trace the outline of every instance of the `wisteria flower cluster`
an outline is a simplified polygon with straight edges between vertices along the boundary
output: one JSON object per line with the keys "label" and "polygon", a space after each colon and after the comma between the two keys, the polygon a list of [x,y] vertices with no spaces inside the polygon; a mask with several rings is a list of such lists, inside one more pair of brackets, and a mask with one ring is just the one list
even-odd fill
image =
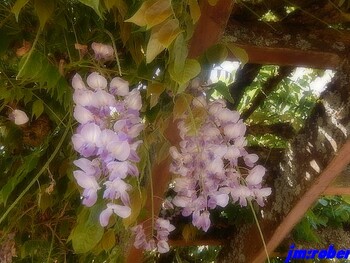
{"label": "wisteria flower cluster", "polygon": [[[182,141],[179,145],[179,149],[173,146],[169,149],[173,160],[170,169],[177,176],[174,180],[174,190],[176,194],[172,201],[174,205],[181,208],[183,217],[192,215],[192,224],[206,233],[211,224],[209,211],[219,206],[224,208],[230,202],[237,202],[242,206],[247,206],[247,200],[256,200],[260,206],[264,206],[264,198],[271,194],[271,188],[262,188],[262,181],[265,174],[265,167],[255,164],[259,157],[255,154],[250,154],[245,150],[246,142],[245,136],[246,126],[240,118],[239,113],[226,108],[224,101],[218,100],[207,103],[204,97],[196,97],[192,103],[193,109],[200,109],[207,112],[206,116],[199,127],[193,123],[193,116],[188,111],[179,119],[178,127]],[[194,128],[196,132],[190,132]]]}
{"label": "wisteria flower cluster", "polygon": [[127,181],[128,176],[138,176],[139,172],[136,164],[140,159],[136,151],[141,142],[137,138],[144,126],[139,115],[140,110],[142,106],[140,93],[136,88],[129,92],[129,83],[119,77],[113,78],[109,84],[106,79],[95,71],[88,76],[86,85],[78,73],[73,77],[72,84],[74,90],[73,99],[75,103],[74,117],[79,123],[76,133],[72,138],[74,148],[82,157],[73,163],[80,169],[72,172],[79,186],[83,188],[82,203],[91,208],[97,201],[99,191],[103,191],[103,198],[107,200],[107,208],[100,213],[100,222],[101,226],[107,226],[110,217],[113,213],[123,218],[129,217],[131,213],[129,193],[131,186]]}
{"label": "wisteria flower cluster", "polygon": [[169,220],[161,218],[158,218],[155,223],[154,229],[155,227],[156,236],[147,239],[142,223],[132,228],[132,232],[136,235],[134,245],[136,248],[143,249],[149,251],[155,250],[161,253],[165,253],[169,251],[168,237],[171,231],[175,230],[175,227],[171,224]]}

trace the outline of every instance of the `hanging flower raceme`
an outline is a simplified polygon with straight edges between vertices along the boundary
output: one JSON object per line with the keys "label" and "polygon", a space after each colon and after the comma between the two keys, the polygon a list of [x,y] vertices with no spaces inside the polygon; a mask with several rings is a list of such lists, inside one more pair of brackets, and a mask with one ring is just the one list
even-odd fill
{"label": "hanging flower raceme", "polygon": [[[240,118],[239,113],[226,108],[224,101],[218,100],[208,103],[203,96],[193,99],[191,113],[187,112],[179,119],[178,127],[182,141],[179,145],[179,149],[173,146],[169,149],[173,160],[170,169],[172,173],[178,175],[174,181],[174,190],[176,194],[172,201],[174,205],[181,208],[183,217],[192,215],[192,224],[206,232],[211,224],[209,211],[218,207],[225,207],[229,202],[238,203],[242,206],[247,206],[247,200],[256,200],[260,207],[264,205],[264,198],[271,194],[271,188],[262,188],[262,181],[266,170],[262,165],[254,165],[258,159],[257,154],[249,154],[245,149],[246,143],[245,136],[246,126]],[[193,112],[202,112],[201,117],[196,119]]]}
{"label": "hanging flower raceme", "polygon": [[175,227],[171,224],[169,220],[161,218],[158,218],[155,222],[154,230],[157,234],[148,239],[143,228],[142,223],[132,228],[132,232],[133,232],[135,236],[135,240],[134,245],[136,248],[143,249],[149,251],[155,250],[161,253],[167,253],[170,249],[168,242],[168,237],[171,231],[175,230]]}
{"label": "hanging flower raceme", "polygon": [[107,226],[111,215],[115,214],[120,217],[125,218],[129,217],[131,213],[130,202],[128,193],[131,189],[131,185],[127,183],[128,176],[138,176],[139,172],[136,164],[139,160],[136,150],[141,142],[137,138],[143,128],[142,120],[139,115],[141,107],[141,97],[138,90],[129,91],[129,83],[121,78],[115,78],[108,84],[107,80],[98,73],[94,72],[87,76],[87,86],[78,73],[73,77],[72,84],[74,90],[73,99],[75,103],[74,117],[79,123],[76,133],[72,138],[74,148],[82,157],[73,163],[80,169],[72,172],[79,186],[83,188],[82,203],[91,208],[97,201],[99,191],[103,191],[102,197],[107,200],[107,208],[100,213],[100,222],[101,226]]}

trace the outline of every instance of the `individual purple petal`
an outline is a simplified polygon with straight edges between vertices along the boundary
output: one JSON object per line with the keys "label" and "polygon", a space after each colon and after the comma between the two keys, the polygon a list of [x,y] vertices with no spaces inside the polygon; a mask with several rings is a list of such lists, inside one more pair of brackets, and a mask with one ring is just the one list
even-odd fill
{"label": "individual purple petal", "polygon": [[78,105],[80,105],[84,107],[89,106],[94,106],[96,105],[94,96],[94,92],[87,90],[77,89],[73,94],[73,101]]}
{"label": "individual purple petal", "polygon": [[226,207],[228,203],[229,199],[229,196],[226,194],[217,194],[211,197],[214,201],[215,199],[215,204],[222,207]]}
{"label": "individual purple petal", "polygon": [[216,116],[219,120],[225,123],[228,122],[234,122],[234,123],[238,121],[240,116],[238,112],[229,110],[229,109],[224,108],[218,112]]}
{"label": "individual purple petal", "polygon": [[88,110],[80,105],[78,105],[74,108],[74,112],[73,115],[76,120],[80,123],[83,124],[94,121],[94,115]]}
{"label": "individual purple petal", "polygon": [[241,156],[240,151],[235,147],[231,145],[232,146],[229,146],[227,151],[225,155],[224,154],[224,158],[231,161],[235,159],[236,159]]}
{"label": "individual purple petal", "polygon": [[22,125],[28,122],[29,120],[28,116],[27,115],[24,111],[16,109],[9,114],[9,119],[13,121],[16,125]]}
{"label": "individual purple petal", "polygon": [[209,109],[209,113],[214,116],[216,116],[221,112],[222,112],[223,109],[225,105],[219,102],[220,101],[215,101],[217,102],[213,102],[210,106]]}
{"label": "individual purple petal", "polygon": [[116,105],[116,101],[114,96],[110,94],[103,90],[97,90],[95,93],[94,100],[95,98],[95,105],[99,107],[104,107],[108,108],[109,113],[110,111],[110,106],[112,106]]}
{"label": "individual purple petal", "polygon": [[114,59],[114,50],[112,46],[100,43],[93,42],[91,45],[91,47],[93,50],[95,55],[95,59],[98,60],[100,60],[109,61]]}
{"label": "individual purple petal", "polygon": [[121,198],[124,204],[128,204],[129,202],[129,196],[127,192],[128,191],[131,189],[131,186],[119,178],[117,178],[112,181],[106,181],[104,184],[106,185],[106,189],[103,196],[105,198],[113,199],[117,199]]}
{"label": "individual purple petal", "polygon": [[248,186],[250,186],[259,185],[262,181],[262,179],[266,171],[266,170],[263,166],[259,165],[257,165],[251,170],[245,180],[246,180]]}
{"label": "individual purple petal", "polygon": [[210,218],[210,213],[207,211],[205,211],[201,213],[199,211],[195,211],[193,214],[192,218],[192,222],[194,226],[195,226],[199,229],[203,229],[204,232],[207,232],[209,228],[211,223]]}
{"label": "individual purple petal", "polygon": [[174,146],[172,146],[169,148],[169,152],[171,156],[173,159],[173,160],[177,161],[181,161],[182,157],[182,156],[179,152],[177,148]]}
{"label": "individual purple petal", "polygon": [[111,204],[107,204],[107,206],[109,205],[110,207],[111,208],[112,208],[114,213],[123,218],[126,218],[130,216],[131,214],[131,208],[127,206],[123,206],[115,204]]}
{"label": "individual purple petal", "polygon": [[156,244],[154,239],[150,239],[146,246],[145,245],[145,250],[148,251],[152,251],[156,249]]}
{"label": "individual purple petal", "polygon": [[242,148],[246,146],[247,144],[247,142],[245,138],[243,137],[239,137],[241,138],[237,138],[234,143],[234,146],[238,148]]}
{"label": "individual purple petal", "polygon": [[82,79],[80,75],[77,73],[73,76],[72,81],[72,87],[76,90],[86,90],[86,88],[85,84]]}
{"label": "individual purple petal", "polygon": [[173,204],[178,207],[184,207],[189,206],[192,201],[192,198],[190,198],[185,196],[181,196],[177,195],[177,197],[176,195],[172,201]]}
{"label": "individual purple petal", "polygon": [[167,241],[163,240],[159,240],[161,241],[158,241],[157,245],[157,249],[159,253],[165,253],[169,252],[170,248],[169,247],[169,243],[168,245]]}
{"label": "individual purple petal", "polygon": [[82,202],[82,204],[88,207],[90,207],[94,205],[96,203],[97,199],[97,191],[94,189],[85,189],[83,192],[83,196],[84,198]]}
{"label": "individual purple petal", "polygon": [[98,73],[96,72],[92,72],[87,78],[87,83],[89,87],[95,90],[97,90],[106,89],[107,85],[107,80],[102,76]]}
{"label": "individual purple petal", "polygon": [[264,205],[264,198],[270,195],[271,195],[272,191],[271,188],[263,188],[261,189],[253,189],[253,192],[256,198],[256,200],[259,205],[263,207]]}
{"label": "individual purple petal", "polygon": [[115,132],[126,131],[127,127],[127,121],[124,119],[120,119],[122,120],[117,120],[114,125],[113,128]]}
{"label": "individual purple petal", "polygon": [[244,136],[246,129],[246,127],[244,123],[237,123],[235,124],[229,124],[224,127],[224,134],[230,139],[236,139],[236,138]]}
{"label": "individual purple petal", "polygon": [[110,173],[109,178],[111,180],[115,180],[113,179],[119,178],[123,179],[126,178],[129,167],[129,166],[128,162],[123,161],[125,162],[112,161],[114,162],[109,162],[107,165],[107,169],[108,169]]}
{"label": "individual purple petal", "polygon": [[86,189],[93,189],[97,190],[100,189],[99,185],[96,180],[96,177],[91,175],[89,175],[82,171],[78,170],[76,171],[74,171],[73,174],[79,186]]}
{"label": "individual purple petal", "polygon": [[130,146],[128,142],[126,141],[115,141],[113,142],[112,142],[107,145],[107,149],[111,154],[113,157],[120,161],[124,161],[129,158],[130,152]]}
{"label": "individual purple petal", "polygon": [[206,169],[209,173],[218,174],[224,173],[224,164],[222,159],[220,158],[216,158],[207,165]]}
{"label": "individual purple petal", "polygon": [[138,168],[134,165],[130,163],[128,163],[128,173],[133,176],[139,176],[139,172]]}
{"label": "individual purple petal", "polygon": [[249,167],[253,167],[255,163],[259,159],[258,155],[254,154],[249,154],[243,157],[244,159],[245,164]]}
{"label": "individual purple petal", "polygon": [[101,136],[101,132],[100,127],[93,123],[90,123],[83,126],[80,132],[81,136],[88,142],[95,144],[97,144],[99,140],[100,134]]}
{"label": "individual purple petal", "polygon": [[132,138],[136,138],[144,128],[144,124],[140,123],[142,124],[137,124],[132,126],[127,133],[128,133],[128,135]]}
{"label": "individual purple petal", "polygon": [[112,208],[107,205],[107,208],[102,211],[99,217],[99,220],[102,227],[106,227],[108,225],[109,221],[110,218],[113,213],[113,212]]}
{"label": "individual purple petal", "polygon": [[85,158],[81,158],[73,162],[76,166],[83,170],[87,175],[93,176],[97,178],[99,177],[101,173],[98,163],[94,162],[91,161]]}
{"label": "individual purple petal", "polygon": [[84,125],[83,125],[79,133],[72,136],[72,140],[74,148],[74,149],[85,157],[89,157],[95,154],[96,150],[96,145],[98,142],[101,131],[99,127],[95,124],[93,123],[89,123]]}
{"label": "individual purple petal", "polygon": [[170,232],[176,229],[175,228],[172,224],[171,224],[169,220],[161,218],[158,218],[156,221],[156,226],[162,229],[165,229]]}
{"label": "individual purple petal", "polygon": [[247,202],[246,198],[250,197],[252,193],[250,189],[248,187],[244,186],[237,186],[237,187],[231,190],[231,195],[234,203],[235,202],[239,200],[239,204],[243,207],[243,206],[247,206]]}
{"label": "individual purple petal", "polygon": [[98,139],[97,145],[100,149],[100,152],[106,149],[107,149],[107,147],[111,142],[115,142],[115,141],[119,142],[119,137],[117,133],[109,129],[105,129],[101,131],[99,141]]}
{"label": "individual purple petal", "polygon": [[118,77],[116,77],[112,79],[110,83],[110,88],[109,90],[111,94],[121,96],[125,96],[129,94],[129,85],[128,81],[126,81]]}
{"label": "individual purple petal", "polygon": [[126,105],[128,109],[136,110],[138,111],[141,109],[142,105],[141,97],[139,92],[137,89],[133,89],[126,97],[125,95],[125,105]]}

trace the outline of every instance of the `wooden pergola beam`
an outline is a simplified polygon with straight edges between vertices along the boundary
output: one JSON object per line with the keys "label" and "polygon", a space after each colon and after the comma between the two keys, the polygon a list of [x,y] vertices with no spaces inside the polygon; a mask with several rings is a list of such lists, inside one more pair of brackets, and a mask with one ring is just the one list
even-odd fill
{"label": "wooden pergola beam", "polygon": [[[336,69],[340,64],[343,56],[350,44],[350,32],[325,28],[317,31],[313,28],[302,27],[298,26],[259,22],[242,23],[234,20],[230,20],[221,41],[225,43],[230,43],[245,50],[249,58],[249,63],[266,64],[271,64],[283,66],[299,66],[324,69]],[[232,53],[230,59],[238,60]]]}
{"label": "wooden pergola beam", "polygon": [[[237,47],[244,49],[247,54],[249,59],[249,63],[268,65],[290,66],[303,67],[322,69],[334,69],[341,63],[341,58],[338,54],[329,52],[321,51],[308,51],[300,50],[292,48],[276,48],[256,46],[251,45],[247,44],[236,44]],[[230,53],[229,59],[238,61],[240,59],[231,54]]]}
{"label": "wooden pergola beam", "polygon": [[324,190],[323,195],[350,195],[350,188],[348,187],[342,187],[330,186],[328,187],[327,187],[325,191]]}
{"label": "wooden pergola beam", "polygon": [[224,245],[227,241],[228,240],[222,239],[199,239],[191,240],[187,241],[182,239],[177,239],[179,240],[169,240],[169,244],[172,246],[182,247],[193,246],[220,246]]}
{"label": "wooden pergola beam", "polygon": [[[267,180],[271,180],[270,184],[273,188],[273,196],[269,197],[267,205],[259,213],[259,222],[267,248],[268,253],[272,253],[304,215],[308,209],[327,188],[336,176],[342,172],[350,162],[350,141],[348,137],[350,133],[350,64],[347,60],[338,71],[326,90],[321,96],[320,100],[314,108],[304,127],[295,138],[287,150],[283,161],[269,168],[269,175]],[[221,253],[220,263],[234,262],[238,263],[245,262],[262,263],[267,258],[263,247],[257,227],[253,225],[240,227],[230,243]]]}
{"label": "wooden pergola beam", "polygon": [[207,0],[202,0],[200,3],[201,12],[201,16],[197,23],[196,28],[190,42],[189,53],[189,58],[195,58],[199,56],[204,53],[207,49],[218,42],[222,36],[224,32],[234,4],[234,1],[230,0],[219,0],[214,7],[210,5]]}
{"label": "wooden pergola beam", "polygon": [[[277,247],[283,240],[291,231],[298,222],[302,219],[304,215],[307,211],[318,199],[321,194],[323,194],[326,189],[331,183],[334,178],[350,163],[350,140],[348,140],[329,164],[318,177],[315,181],[311,188],[306,191],[291,210],[286,217],[282,220],[270,239],[266,242],[266,247],[268,252],[273,252]],[[266,254],[264,250],[261,250],[258,254],[251,262],[256,263],[263,263],[266,258]]]}

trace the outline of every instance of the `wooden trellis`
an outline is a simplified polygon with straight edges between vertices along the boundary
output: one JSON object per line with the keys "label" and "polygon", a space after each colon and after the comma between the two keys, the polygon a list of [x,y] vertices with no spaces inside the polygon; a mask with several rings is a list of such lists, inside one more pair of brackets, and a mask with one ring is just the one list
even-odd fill
{"label": "wooden trellis", "polygon": [[[343,171],[350,162],[350,143],[348,136],[350,129],[350,68],[348,60],[348,50],[350,46],[350,35],[347,30],[333,29],[323,25],[335,21],[344,22],[344,19],[336,8],[329,5],[328,1],[291,1],[291,4],[303,7],[294,16],[283,18],[283,23],[267,23],[259,21],[254,15],[245,13],[251,6],[245,8],[231,0],[219,0],[214,7],[205,0],[201,4],[201,15],[191,41],[189,57],[198,57],[208,48],[221,40],[232,43],[246,51],[249,57],[248,67],[244,67],[240,72],[250,71],[250,83],[258,72],[259,67],[249,65],[256,64],[271,64],[283,66],[300,66],[323,69],[329,68],[337,70],[336,75],[313,110],[303,129],[292,140],[291,145],[285,152],[285,157],[269,167],[269,177],[274,179],[269,182],[273,189],[273,195],[269,199],[259,219],[269,255],[273,252],[318,198],[322,195],[350,194],[350,184],[340,183],[332,185],[332,181]],[[238,230],[229,240],[210,239],[187,242],[183,240],[169,240],[172,246],[192,245],[226,245],[221,254],[219,262],[249,262],[260,263],[265,261],[266,255],[255,224]],[[169,168],[170,160],[166,159],[153,168],[153,196],[162,196],[167,188],[170,179]],[[127,256],[127,262],[142,262],[142,251],[131,246]],[[179,141],[176,131],[176,124],[170,121],[166,135],[172,144],[176,145]],[[153,208],[156,213],[160,210],[161,202],[160,198],[153,198]],[[278,10],[279,1],[271,1],[270,8]],[[265,11],[259,5],[252,11],[261,15]],[[151,195],[148,195],[146,209],[151,210]],[[309,12],[319,12],[323,17],[310,17]],[[325,10],[331,13],[332,17],[323,15]],[[296,21],[302,21],[304,26],[297,26]],[[146,229],[152,220],[145,220]],[[231,54],[230,59],[237,59]]]}

